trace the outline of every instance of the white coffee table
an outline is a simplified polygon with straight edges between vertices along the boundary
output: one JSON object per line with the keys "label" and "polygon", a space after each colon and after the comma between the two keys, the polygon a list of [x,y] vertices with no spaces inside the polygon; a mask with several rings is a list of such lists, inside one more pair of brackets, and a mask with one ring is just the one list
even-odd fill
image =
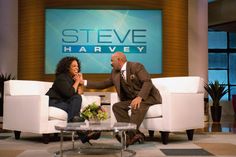
{"label": "white coffee table", "polygon": [[[135,151],[127,149],[126,144],[126,131],[132,130],[136,130],[136,124],[130,123],[118,122],[113,124],[108,122],[103,122],[94,124],[90,124],[87,122],[81,122],[77,123],[68,123],[67,126],[64,126],[56,125],[55,128],[60,131],[60,150],[55,153],[55,157],[56,156],[64,157],[62,156],[67,154],[65,153],[72,152],[76,152],[76,155],[80,154],[84,154],[83,147],[75,148],[74,140],[74,136],[76,131],[93,131],[110,132],[117,133],[121,135],[121,146],[117,149],[119,149],[121,153],[121,157],[128,153],[128,156],[130,157],[135,155],[136,153]],[[67,132],[71,132],[72,144],[72,148],[70,149],[63,150],[64,134]],[[104,147],[100,147],[102,148],[95,148],[98,149],[108,149]],[[118,148],[116,147],[110,147],[109,149],[113,148],[116,149]],[[89,151],[89,147],[85,149],[88,149]]]}

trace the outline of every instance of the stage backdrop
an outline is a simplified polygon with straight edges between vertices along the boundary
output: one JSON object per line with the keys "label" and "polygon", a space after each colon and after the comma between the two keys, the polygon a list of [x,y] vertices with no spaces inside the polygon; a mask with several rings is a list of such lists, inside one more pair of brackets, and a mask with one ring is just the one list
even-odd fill
{"label": "stage backdrop", "polygon": [[[151,77],[180,76],[184,76],[188,75],[188,2],[185,0],[180,0],[176,1],[170,0],[114,0],[62,0],[47,0],[43,1],[27,0],[20,0],[18,5],[19,7],[19,30],[18,45],[19,49],[18,54],[18,79],[29,80],[36,80],[53,81],[56,75],[52,74],[45,74],[45,34],[46,29],[45,26],[45,10],[49,8],[55,8],[53,9],[63,8],[80,9],[84,8],[99,9],[138,9],[147,9],[156,10],[160,9],[162,13],[162,70],[161,74],[152,74]],[[101,81],[108,78],[110,74],[84,74],[85,79],[96,81]]]}
{"label": "stage backdrop", "polygon": [[46,20],[45,25],[46,31],[45,38],[46,36],[45,45],[45,74],[53,74],[55,71],[56,65],[60,59],[66,56],[77,56],[81,62],[81,72],[87,74],[105,74],[111,72],[110,60],[113,53],[117,51],[120,51],[125,53],[129,61],[136,61],[144,64],[149,73],[154,74],[162,74],[162,10],[145,9],[121,10],[114,9],[112,10],[93,9],[46,9],[45,14]]}

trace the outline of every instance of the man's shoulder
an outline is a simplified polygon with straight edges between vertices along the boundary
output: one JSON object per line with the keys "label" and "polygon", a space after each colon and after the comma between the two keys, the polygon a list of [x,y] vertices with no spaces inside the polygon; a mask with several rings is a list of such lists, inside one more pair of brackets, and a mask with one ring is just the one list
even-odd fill
{"label": "man's shoulder", "polygon": [[127,62],[128,65],[129,63],[130,67],[143,67],[143,64],[139,62]]}

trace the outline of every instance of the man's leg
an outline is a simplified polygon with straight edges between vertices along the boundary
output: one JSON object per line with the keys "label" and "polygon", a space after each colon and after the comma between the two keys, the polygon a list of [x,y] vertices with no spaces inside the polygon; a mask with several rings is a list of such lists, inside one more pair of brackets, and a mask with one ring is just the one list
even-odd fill
{"label": "man's leg", "polygon": [[128,112],[130,109],[130,105],[131,101],[122,101],[114,104],[113,105],[112,109],[118,123],[119,122],[128,122],[129,124],[130,120],[130,115],[129,117]]}
{"label": "man's leg", "polygon": [[137,124],[137,129],[138,131],[141,124],[142,123],[144,118],[146,114],[146,113],[151,105],[156,103],[156,100],[152,97],[148,97],[147,99],[142,101],[139,108],[137,109],[131,109],[131,113],[130,122],[133,123]]}
{"label": "man's leg", "polygon": [[131,109],[131,112],[130,123],[135,123],[137,126],[137,130],[138,130],[146,114],[146,113],[148,110],[150,106],[150,105],[144,102],[143,101],[140,105],[140,107],[136,109]]}
{"label": "man's leg", "polygon": [[[131,101],[121,101],[123,102],[119,102],[115,104],[114,104],[112,109],[117,121],[120,122],[125,122],[137,124],[137,127],[138,129],[147,111],[149,106],[145,107],[147,105],[144,105],[138,109],[133,112],[131,118],[130,117],[128,113],[128,112],[130,109],[130,105]],[[130,145],[131,145],[138,141],[139,142],[143,142],[145,137],[144,134],[139,134],[141,133],[137,130],[138,131],[128,131],[126,132],[127,136],[127,141],[126,141],[127,146]],[[119,142],[121,142],[121,138],[117,133],[115,136]],[[143,115],[140,116],[140,111]],[[137,118],[139,119],[134,119]]]}
{"label": "man's leg", "polygon": [[148,110],[150,106],[150,105],[149,101],[142,101],[142,103],[141,103],[139,108],[137,109],[131,109],[131,114],[130,121],[131,123],[135,123],[137,125],[137,129],[134,133],[132,137],[132,132],[130,138],[128,145],[131,145],[137,142],[142,143],[143,143],[145,139],[145,135],[141,132],[140,133],[139,128],[141,124],[142,123],[147,111],[148,111]]}

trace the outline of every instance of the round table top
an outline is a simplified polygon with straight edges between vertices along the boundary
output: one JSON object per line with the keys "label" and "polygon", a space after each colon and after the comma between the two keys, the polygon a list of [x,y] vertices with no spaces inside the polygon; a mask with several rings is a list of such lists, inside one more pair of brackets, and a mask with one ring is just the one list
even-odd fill
{"label": "round table top", "polygon": [[120,131],[135,130],[137,127],[137,125],[132,123],[120,122],[112,123],[108,122],[90,123],[87,121],[83,122],[69,123],[68,122],[66,126],[63,126],[59,124],[55,126],[55,129],[61,131],[113,131],[117,132]]}

